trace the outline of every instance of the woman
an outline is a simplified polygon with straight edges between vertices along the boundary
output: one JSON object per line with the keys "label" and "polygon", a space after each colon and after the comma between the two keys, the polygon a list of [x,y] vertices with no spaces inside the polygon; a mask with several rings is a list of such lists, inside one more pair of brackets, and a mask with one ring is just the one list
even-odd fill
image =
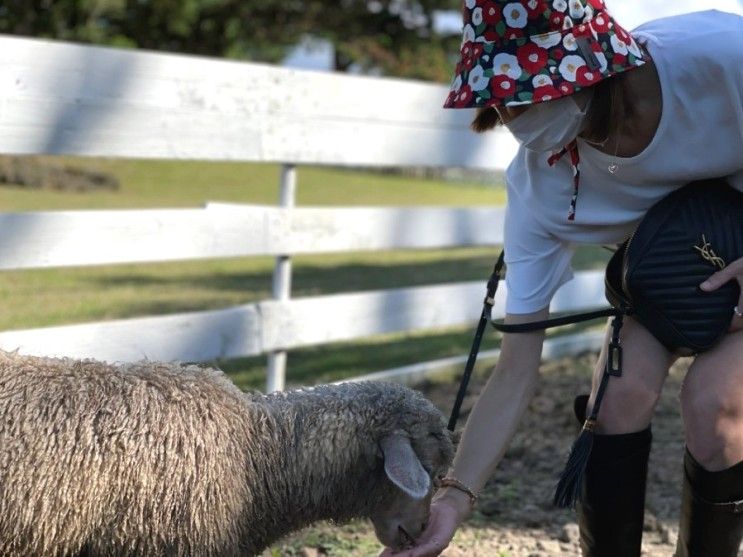
{"label": "woman", "polygon": [[[575,243],[618,244],[652,205],[672,191],[695,179],[723,177],[741,192],[743,184],[743,18],[711,10],[646,23],[630,35],[611,18],[601,0],[465,0],[462,55],[446,108],[481,108],[472,126],[479,132],[503,123],[522,144],[506,175],[508,199],[505,233],[508,290],[505,322],[516,323],[546,319],[551,298],[559,286],[571,278],[570,260]],[[731,309],[731,329],[715,348],[694,358],[680,395],[686,445],[682,514],[677,556],[736,557],[743,530],[743,293],[737,307]],[[578,508],[583,555],[604,557],[640,555],[651,417],[674,357],[639,323],[628,317],[621,333],[624,355],[623,375],[606,390]],[[471,511],[475,498],[500,461],[535,388],[544,333],[504,335],[500,360],[469,418],[449,478],[435,496],[428,526],[413,548],[394,555],[417,557],[439,555]],[[731,280],[743,284],[743,258],[710,277],[700,288],[711,291]],[[590,408],[603,367],[604,349],[596,370]],[[580,416],[586,412],[586,399],[578,398],[575,412]]]}

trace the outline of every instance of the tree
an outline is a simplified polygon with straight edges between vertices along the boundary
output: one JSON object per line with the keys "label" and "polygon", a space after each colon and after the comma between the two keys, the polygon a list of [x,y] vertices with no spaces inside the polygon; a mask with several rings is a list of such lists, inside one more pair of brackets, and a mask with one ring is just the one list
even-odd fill
{"label": "tree", "polygon": [[451,56],[457,51],[458,37],[437,36],[433,28],[434,10],[457,8],[460,0],[339,0],[335,2],[311,0],[6,0],[0,6],[0,32],[83,42],[271,62],[278,62],[292,46],[308,35],[331,41],[336,49],[336,70],[343,71],[354,65],[366,70],[377,69],[387,75],[442,81],[448,80],[452,69]]}

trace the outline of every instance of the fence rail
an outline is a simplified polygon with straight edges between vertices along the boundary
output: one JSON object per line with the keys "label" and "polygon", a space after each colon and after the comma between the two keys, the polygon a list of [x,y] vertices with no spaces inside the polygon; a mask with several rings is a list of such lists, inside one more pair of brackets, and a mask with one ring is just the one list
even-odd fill
{"label": "fence rail", "polygon": [[[18,348],[24,353],[98,358],[111,361],[149,359],[197,361],[263,354],[269,352],[350,340],[381,334],[459,326],[471,323],[479,316],[484,292],[484,280],[408,288],[267,301],[220,310],[187,313],[0,333],[0,346],[6,350]],[[581,272],[555,295],[552,306],[553,311],[579,311],[604,305],[602,272]],[[503,316],[505,288],[499,288],[493,316]]]}
{"label": "fence rail", "polygon": [[[0,213],[0,270],[255,256],[276,256],[273,299],[225,309],[0,333],[0,347],[39,355],[60,355],[121,361],[145,358],[190,361],[269,354],[268,389],[282,388],[286,350],[380,334],[465,325],[479,317],[485,281],[436,285],[291,299],[291,257],[298,254],[494,245],[502,243],[503,208],[350,208],[294,207],[298,163],[384,167],[457,167],[502,171],[515,152],[516,142],[503,130],[480,137],[468,131],[469,112],[440,110],[447,88],[418,82],[296,71],[255,64],[0,36],[0,154],[61,154],[106,157],[178,158],[282,163],[280,207],[213,203],[199,209],[174,209]],[[557,311],[581,310],[604,304],[601,274],[583,272],[559,291],[551,306]],[[494,314],[503,315],[504,287],[499,292]]]}
{"label": "fence rail", "polygon": [[40,268],[268,255],[309,254],[356,251],[439,248],[492,245],[501,243],[503,211],[500,207],[474,208],[283,208],[277,207],[210,203],[203,209],[72,211],[25,213],[0,213],[0,269]]}

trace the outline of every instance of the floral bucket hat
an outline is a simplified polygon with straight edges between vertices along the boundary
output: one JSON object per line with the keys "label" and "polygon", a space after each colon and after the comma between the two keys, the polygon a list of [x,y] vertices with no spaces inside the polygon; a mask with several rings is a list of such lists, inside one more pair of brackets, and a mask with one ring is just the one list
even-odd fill
{"label": "floral bucket hat", "polygon": [[603,0],[464,0],[464,25],[460,59],[445,108],[466,108],[492,106],[512,106],[538,103],[569,95],[608,77],[644,64],[643,54],[631,35],[616,23],[606,10]]}

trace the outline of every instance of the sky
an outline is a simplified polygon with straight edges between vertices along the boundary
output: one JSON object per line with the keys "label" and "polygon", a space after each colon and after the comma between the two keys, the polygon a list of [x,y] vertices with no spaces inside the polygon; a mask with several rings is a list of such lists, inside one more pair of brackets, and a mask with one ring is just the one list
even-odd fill
{"label": "sky", "polygon": [[[706,9],[716,9],[743,15],[743,0],[708,0],[703,3],[697,1],[683,0],[606,0],[609,11],[622,26],[631,29],[651,19]],[[283,65],[296,68],[320,70],[328,70],[332,69],[333,53],[332,46],[327,42],[307,39],[305,43],[296,49],[284,60]],[[462,27],[461,14],[457,11],[441,12],[436,14],[434,24],[439,31],[444,32],[459,33]]]}

